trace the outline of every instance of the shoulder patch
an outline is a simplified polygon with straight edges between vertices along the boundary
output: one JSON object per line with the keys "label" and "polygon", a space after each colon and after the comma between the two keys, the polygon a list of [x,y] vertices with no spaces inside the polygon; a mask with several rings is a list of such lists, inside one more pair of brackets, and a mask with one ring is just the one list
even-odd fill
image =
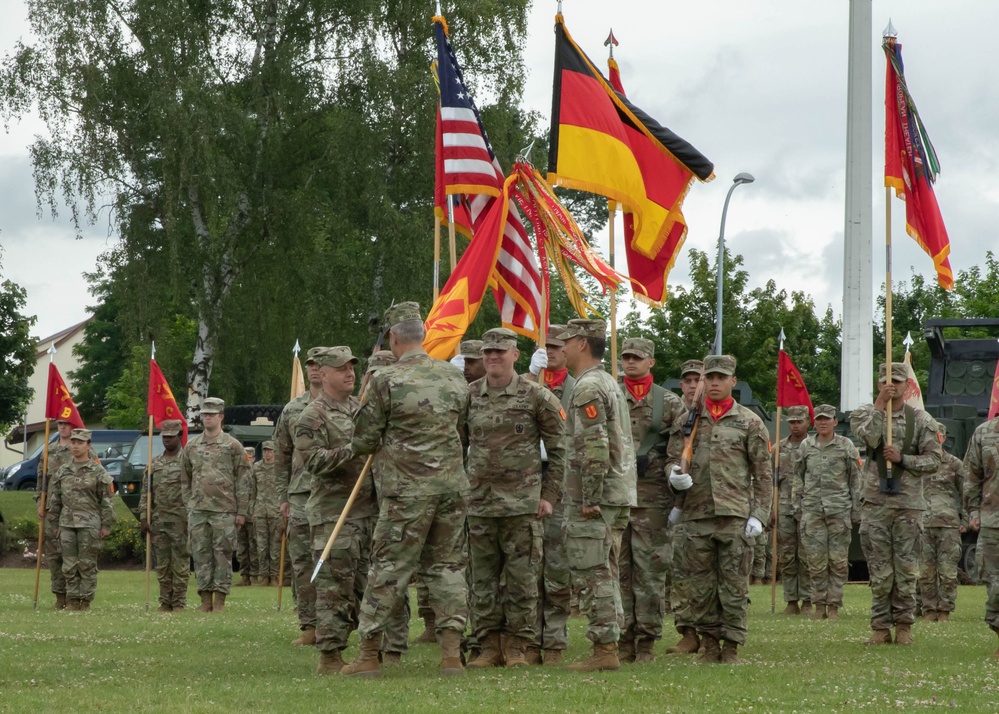
{"label": "shoulder patch", "polygon": [[560,407],[559,410],[559,414],[562,420],[565,421],[567,417],[566,413],[564,409],[565,408]]}
{"label": "shoulder patch", "polygon": [[595,403],[593,403],[586,406],[584,410],[587,417],[591,419],[595,419],[598,415],[599,411]]}

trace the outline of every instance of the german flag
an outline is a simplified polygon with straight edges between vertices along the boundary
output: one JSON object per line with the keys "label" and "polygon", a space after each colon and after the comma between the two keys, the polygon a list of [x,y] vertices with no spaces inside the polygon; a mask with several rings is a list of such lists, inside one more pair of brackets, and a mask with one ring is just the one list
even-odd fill
{"label": "german flag", "polygon": [[693,146],[648,115],[611,86],[567,32],[562,15],[556,15],[556,48],[548,183],[600,194],[623,205],[626,213],[632,214],[634,226],[631,248],[647,258],[656,259],[667,244],[677,251],[685,231],[681,209],[683,200],[694,178],[707,182],[713,178],[713,164]]}

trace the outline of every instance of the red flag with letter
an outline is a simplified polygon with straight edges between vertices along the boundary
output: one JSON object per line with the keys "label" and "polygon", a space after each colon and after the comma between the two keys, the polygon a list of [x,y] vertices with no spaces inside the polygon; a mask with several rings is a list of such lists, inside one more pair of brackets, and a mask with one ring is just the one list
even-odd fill
{"label": "red flag with letter", "polygon": [[999,415],[999,365],[997,365],[991,393],[989,409],[987,418],[990,419],[994,418]]}
{"label": "red flag with letter", "polygon": [[808,405],[810,418],[814,422],[814,408],[809,393],[800,373],[790,358],[784,350],[779,350],[778,364],[777,406],[782,407]]}
{"label": "red flag with letter", "polygon": [[84,423],[60,373],[54,363],[50,362],[48,376],[47,396],[45,412],[45,417],[69,422],[75,428],[84,428]]}
{"label": "red flag with letter", "polygon": [[186,445],[188,436],[188,427],[187,422],[177,403],[165,377],[155,361],[150,359],[150,376],[147,413],[153,417],[156,427],[160,426],[163,420],[182,420],[182,445]]}

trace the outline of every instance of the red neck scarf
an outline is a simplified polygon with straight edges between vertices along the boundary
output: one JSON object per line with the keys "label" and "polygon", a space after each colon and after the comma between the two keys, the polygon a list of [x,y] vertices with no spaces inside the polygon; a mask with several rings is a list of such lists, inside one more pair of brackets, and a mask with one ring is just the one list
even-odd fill
{"label": "red neck scarf", "polygon": [[734,404],[734,399],[731,397],[721,401],[715,401],[705,396],[705,403],[707,410],[713,418],[716,421],[730,411]]}
{"label": "red neck scarf", "polygon": [[636,400],[640,400],[647,396],[653,383],[653,376],[650,372],[646,377],[638,379],[632,379],[624,376],[624,382],[628,390]]}
{"label": "red neck scarf", "polygon": [[555,371],[545,369],[545,383],[548,388],[552,390],[562,385],[566,380],[568,372],[567,368]]}

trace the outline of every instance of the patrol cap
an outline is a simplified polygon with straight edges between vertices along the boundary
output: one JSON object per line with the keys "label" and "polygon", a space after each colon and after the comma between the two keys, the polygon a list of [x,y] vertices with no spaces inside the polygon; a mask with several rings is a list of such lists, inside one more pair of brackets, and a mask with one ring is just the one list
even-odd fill
{"label": "patrol cap", "polygon": [[681,368],[680,374],[681,378],[685,377],[687,374],[694,373],[700,374],[703,369],[703,362],[700,360],[692,359],[684,362]]}
{"label": "patrol cap", "polygon": [[397,361],[396,357],[390,350],[380,350],[375,352],[368,358],[366,372],[372,372],[383,367],[393,364]]}
{"label": "patrol cap", "polygon": [[66,419],[57,419],[56,422],[58,424],[66,423],[69,424],[73,423]]}
{"label": "patrol cap", "polygon": [[180,420],[163,420],[161,423],[161,436],[179,436],[182,432],[183,422]]}
{"label": "patrol cap", "polygon": [[548,330],[544,346],[563,347],[565,343],[560,337],[565,330],[567,326],[559,324],[550,324]]}
{"label": "patrol cap", "polygon": [[275,451],[275,446],[273,440],[267,440],[262,443],[262,450],[268,450]]}
{"label": "patrol cap", "polygon": [[413,320],[422,321],[419,303],[412,301],[407,301],[392,306],[385,311],[384,316],[384,324],[391,328],[403,322]]}
{"label": "patrol cap", "polygon": [[327,347],[325,350],[315,355],[314,360],[319,366],[324,366],[337,368],[349,363],[358,364],[358,359],[352,355],[350,348],[346,346]]}
{"label": "patrol cap", "polygon": [[787,409],[787,418],[788,422],[805,421],[809,421],[809,411],[807,406],[792,406]]}
{"label": "patrol cap", "polygon": [[606,333],[607,329],[605,321],[600,319],[574,319],[569,321],[565,329],[560,336],[561,340],[566,341],[572,338],[579,337],[606,338]]}
{"label": "patrol cap", "polygon": [[735,357],[730,355],[707,355],[703,361],[703,370],[705,375],[715,373],[730,376],[735,375],[737,361]]}
{"label": "patrol cap", "polygon": [[[901,362],[892,362],[892,381],[907,381],[908,377],[907,369],[905,364]],[[882,362],[879,366],[879,381],[884,382],[886,377],[886,364]]]}
{"label": "patrol cap", "polygon": [[328,347],[321,346],[317,346],[309,349],[307,353],[306,365],[316,362],[315,357],[320,353],[326,350]]}
{"label": "patrol cap", "polygon": [[74,440],[90,442],[92,434],[91,430],[78,428],[72,430],[72,434],[69,440]]}
{"label": "patrol cap", "polygon": [[833,419],[835,419],[837,411],[833,405],[826,404],[822,404],[814,408],[815,418],[823,417]]}
{"label": "patrol cap", "polygon": [[465,340],[460,343],[460,355],[465,359],[482,359],[483,357],[482,352],[483,340]]}
{"label": "patrol cap", "polygon": [[201,414],[212,414],[223,413],[225,405],[224,400],[218,398],[208,397],[203,402],[201,408]]}
{"label": "patrol cap", "polygon": [[655,349],[654,343],[650,340],[643,338],[629,338],[624,340],[621,355],[635,355],[642,359],[649,359],[654,357]]}
{"label": "patrol cap", "polygon": [[511,330],[502,327],[488,330],[483,335],[481,351],[490,350],[495,350],[506,351],[516,348],[517,344],[517,335]]}

